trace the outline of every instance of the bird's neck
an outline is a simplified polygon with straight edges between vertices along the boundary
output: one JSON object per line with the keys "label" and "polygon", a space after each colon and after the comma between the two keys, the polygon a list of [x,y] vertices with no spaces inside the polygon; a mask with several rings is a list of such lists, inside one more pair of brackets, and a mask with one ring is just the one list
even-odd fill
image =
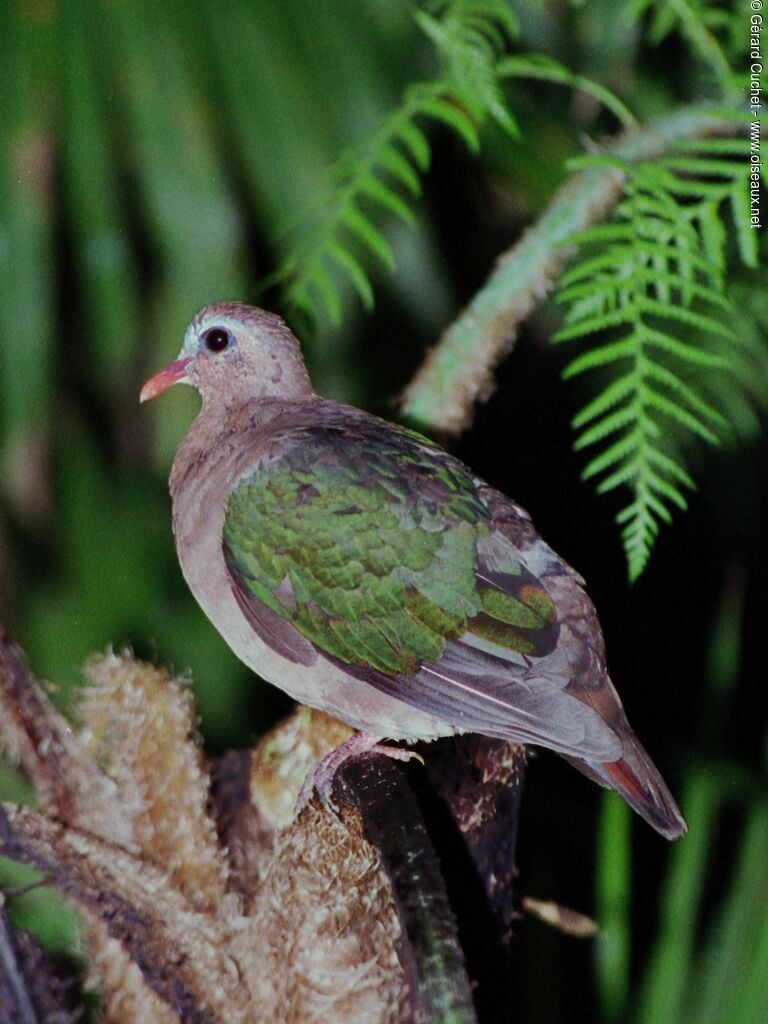
{"label": "bird's neck", "polygon": [[281,422],[306,411],[307,406],[319,401],[318,396],[312,393],[302,399],[292,401],[280,398],[263,398],[231,404],[221,402],[204,404],[180,445],[173,463],[170,479],[170,489],[174,502],[188,486],[191,479],[207,476],[206,468],[223,457],[227,459],[227,452],[244,444],[252,451],[258,450],[260,439],[266,441]]}

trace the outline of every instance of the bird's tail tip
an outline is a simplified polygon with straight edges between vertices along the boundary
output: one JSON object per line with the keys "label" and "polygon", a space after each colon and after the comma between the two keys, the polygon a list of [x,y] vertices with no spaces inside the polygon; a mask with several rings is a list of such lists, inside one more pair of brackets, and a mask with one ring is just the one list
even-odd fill
{"label": "bird's tail tip", "polygon": [[687,825],[674,798],[647,754],[633,736],[630,741],[625,740],[624,756],[619,761],[602,763],[598,768],[598,772],[612,789],[618,792],[637,813],[664,837],[670,840],[678,839],[688,831]]}
{"label": "bird's tail tip", "polygon": [[626,732],[622,731],[623,755],[620,759],[612,762],[587,762],[569,758],[574,765],[587,775],[602,785],[615,790],[638,814],[664,837],[671,840],[677,839],[687,832],[687,825],[674,798],[649,756],[633,733],[627,728]]}

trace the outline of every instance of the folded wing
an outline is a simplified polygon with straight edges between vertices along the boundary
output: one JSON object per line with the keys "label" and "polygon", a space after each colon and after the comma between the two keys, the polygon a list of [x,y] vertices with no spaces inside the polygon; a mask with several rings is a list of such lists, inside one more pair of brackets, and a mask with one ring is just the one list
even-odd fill
{"label": "folded wing", "polygon": [[[356,412],[334,421],[285,429],[274,441],[272,450],[242,475],[230,498],[224,534],[224,553],[238,600],[262,638],[293,660],[306,663],[312,648],[366,683],[432,713],[458,729],[544,745],[573,756],[617,758],[621,746],[598,714],[567,690],[582,642],[561,620],[554,595],[526,563],[537,561],[527,549],[541,545],[524,513],[517,511],[522,542],[517,546],[509,521],[500,529],[479,484],[461,463],[422,439]],[[579,590],[576,576],[548,550],[550,563],[542,563],[546,575]]]}

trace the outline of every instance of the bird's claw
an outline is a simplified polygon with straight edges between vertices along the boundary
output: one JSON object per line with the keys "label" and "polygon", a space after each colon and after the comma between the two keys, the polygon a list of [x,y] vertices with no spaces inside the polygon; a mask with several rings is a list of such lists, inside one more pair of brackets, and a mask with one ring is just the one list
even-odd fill
{"label": "bird's claw", "polygon": [[294,816],[297,817],[310,801],[315,793],[325,811],[338,819],[340,811],[333,799],[333,789],[336,773],[343,764],[353,757],[368,754],[382,754],[395,760],[406,762],[414,757],[423,765],[425,760],[415,751],[390,746],[381,742],[379,738],[363,733],[357,733],[348,740],[332,750],[310,768],[305,778],[296,801]]}

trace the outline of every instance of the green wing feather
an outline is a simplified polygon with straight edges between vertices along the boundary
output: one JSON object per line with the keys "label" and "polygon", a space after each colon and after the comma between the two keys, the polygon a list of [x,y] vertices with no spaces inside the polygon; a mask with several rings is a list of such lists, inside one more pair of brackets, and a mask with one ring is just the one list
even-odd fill
{"label": "green wing feather", "polygon": [[501,648],[529,655],[549,653],[555,606],[538,581],[515,562],[486,577],[478,571],[478,550],[492,529],[488,513],[478,496],[475,481],[461,464],[416,435],[384,425],[374,429],[367,420],[350,428],[307,427],[280,439],[279,454],[265,458],[238,482],[230,497],[224,528],[226,558],[239,584],[323,651],[347,664],[371,668],[388,675],[413,674],[421,663],[439,661],[447,641],[469,632]]}

